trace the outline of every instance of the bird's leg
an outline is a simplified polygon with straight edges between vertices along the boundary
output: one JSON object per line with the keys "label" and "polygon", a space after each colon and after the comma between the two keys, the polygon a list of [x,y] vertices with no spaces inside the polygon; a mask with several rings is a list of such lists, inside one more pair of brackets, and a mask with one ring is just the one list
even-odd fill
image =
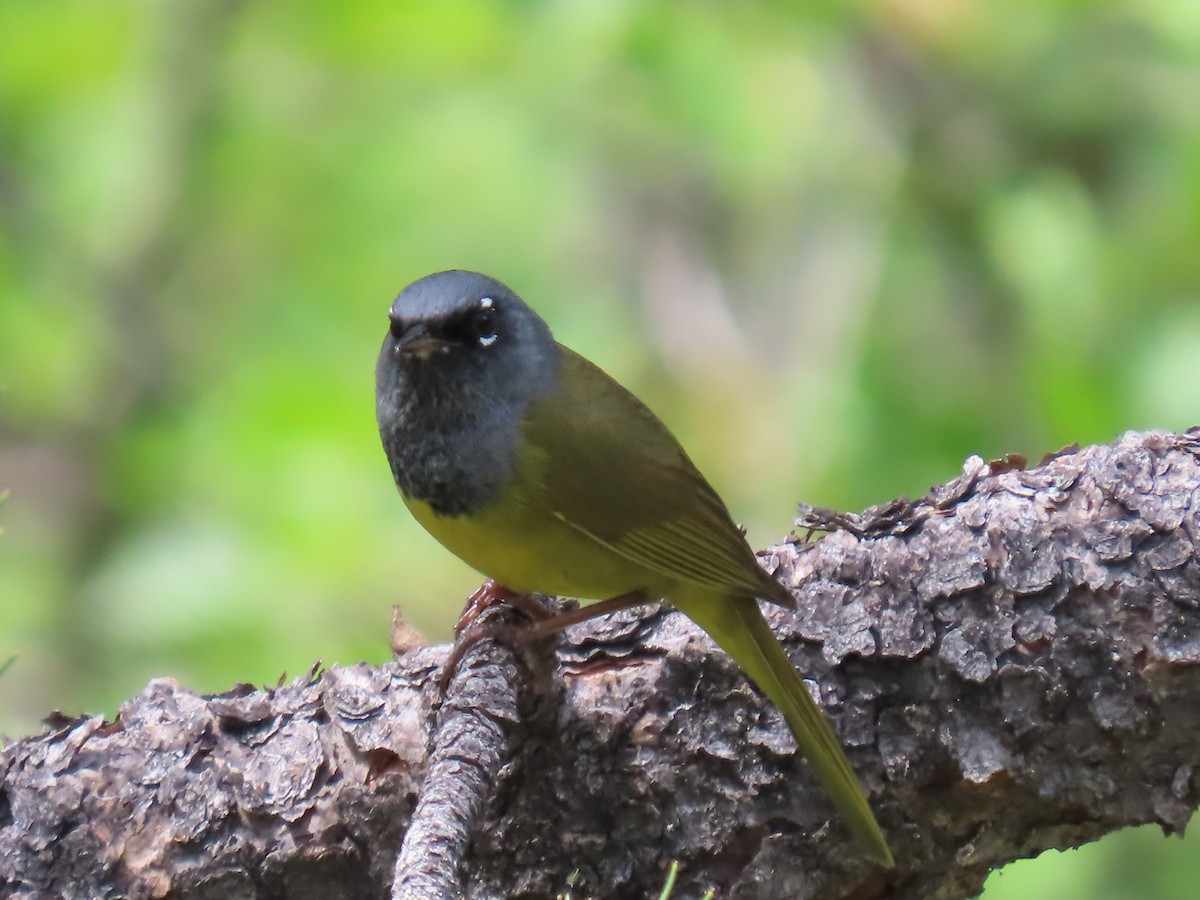
{"label": "bird's leg", "polygon": [[536,640],[549,636],[578,623],[626,609],[656,602],[641,591],[632,591],[588,605],[547,615],[543,609],[541,618],[531,616],[531,623],[522,630],[522,638],[529,640]]}
{"label": "bird's leg", "polygon": [[[589,605],[552,613],[537,601],[533,595],[513,591],[490,579],[470,596],[455,628],[456,639],[450,651],[440,679],[440,690],[443,695],[466,653],[479,642],[489,639],[497,639],[513,645],[540,640],[575,624],[603,615],[654,602],[643,591],[633,591]],[[507,603],[520,612],[529,620],[527,625],[491,623],[478,624],[477,620],[484,610],[500,603]]]}
{"label": "bird's leg", "polygon": [[469,596],[454,628],[455,639],[439,679],[439,694],[444,697],[450,682],[468,651],[481,641],[491,638],[506,639],[513,644],[512,633],[519,631],[519,626],[507,623],[479,623],[478,619],[486,610],[505,603],[527,616],[531,621],[544,618],[547,614],[530,595],[511,590],[493,579],[488,579]]}
{"label": "bird's leg", "polygon": [[[467,601],[455,625],[454,632],[456,639],[474,626],[476,621],[485,610],[502,602],[511,602],[516,598],[517,594],[492,579],[488,579],[468,597]],[[512,603],[519,608],[517,603]]]}

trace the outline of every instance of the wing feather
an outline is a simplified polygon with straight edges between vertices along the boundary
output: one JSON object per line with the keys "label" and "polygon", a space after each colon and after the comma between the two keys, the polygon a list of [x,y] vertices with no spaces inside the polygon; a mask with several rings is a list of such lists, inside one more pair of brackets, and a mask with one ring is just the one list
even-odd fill
{"label": "wing feather", "polygon": [[562,522],[633,563],[670,578],[717,588],[737,596],[760,597],[791,606],[791,595],[762,570],[728,510],[664,425],[636,398],[596,366],[562,346],[558,390],[534,401],[526,418],[525,440],[538,460],[535,479],[536,502],[547,505]]}

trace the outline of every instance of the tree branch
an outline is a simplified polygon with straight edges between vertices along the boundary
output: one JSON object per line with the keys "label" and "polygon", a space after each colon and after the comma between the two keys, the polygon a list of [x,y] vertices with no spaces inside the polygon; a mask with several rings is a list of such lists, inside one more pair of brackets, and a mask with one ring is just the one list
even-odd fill
{"label": "tree branch", "polygon": [[[396,855],[418,796],[458,763],[475,778],[452,817],[434,814],[420,827],[462,836],[475,816],[472,841],[438,839],[441,857],[417,854],[441,879],[405,896],[551,897],[570,888],[582,896],[654,896],[672,859],[681,861],[678,897],[716,886],[723,896],[953,898],[977,893],[989,869],[1049,847],[1072,847],[1123,826],[1152,822],[1181,831],[1198,802],[1193,766],[1200,750],[1200,431],[1129,434],[1116,443],[1060,456],[1029,472],[969,460],[961,477],[914,504],[898,503],[852,518],[809,511],[801,523],[842,526],[822,540],[772,548],[781,578],[797,592],[801,614],[772,613],[774,625],[836,724],[897,854],[898,869],[882,874],[864,860],[814,784],[779,716],[761,701],[730,661],[681,615],[651,609],[574,627],[559,642],[553,670],[523,677],[503,653],[452,689],[432,756],[426,754],[427,707],[446,648],[416,649],[389,666],[336,668],[265,692],[243,687],[204,699],[161,679],[123,706],[117,721],[58,719],[49,731],[0,749],[0,887],[19,896],[234,896],[377,898],[388,896]],[[462,750],[489,729],[486,755]],[[486,710],[480,694],[510,699]],[[455,720],[457,751],[444,740]]]}
{"label": "tree branch", "polygon": [[518,671],[511,651],[493,641],[476,645],[463,659],[447,689],[447,696],[432,742],[427,774],[421,787],[421,797],[406,831],[393,876],[392,900],[452,900],[467,893],[462,868],[472,833],[510,749],[508,738],[514,724],[520,721],[518,706]]}

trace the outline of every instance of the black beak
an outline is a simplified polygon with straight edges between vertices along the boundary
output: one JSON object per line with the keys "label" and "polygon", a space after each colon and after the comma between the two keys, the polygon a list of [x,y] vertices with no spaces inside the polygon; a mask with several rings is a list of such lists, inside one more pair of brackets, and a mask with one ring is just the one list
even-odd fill
{"label": "black beak", "polygon": [[432,333],[425,323],[417,322],[404,329],[397,339],[396,350],[400,355],[414,357],[424,360],[434,355],[446,352],[448,345],[446,341]]}

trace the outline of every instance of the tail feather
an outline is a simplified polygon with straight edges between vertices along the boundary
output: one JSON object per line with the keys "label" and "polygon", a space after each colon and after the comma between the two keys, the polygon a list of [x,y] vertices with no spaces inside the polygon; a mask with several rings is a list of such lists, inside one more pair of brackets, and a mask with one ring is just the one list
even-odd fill
{"label": "tail feather", "polygon": [[894,865],[892,853],[827,718],[814,702],[762,614],[757,602],[713,595],[693,597],[672,599],[677,607],[704,628],[745,671],[751,679],[781,711],[800,748],[822,787],[858,839],[875,860],[888,867]]}

